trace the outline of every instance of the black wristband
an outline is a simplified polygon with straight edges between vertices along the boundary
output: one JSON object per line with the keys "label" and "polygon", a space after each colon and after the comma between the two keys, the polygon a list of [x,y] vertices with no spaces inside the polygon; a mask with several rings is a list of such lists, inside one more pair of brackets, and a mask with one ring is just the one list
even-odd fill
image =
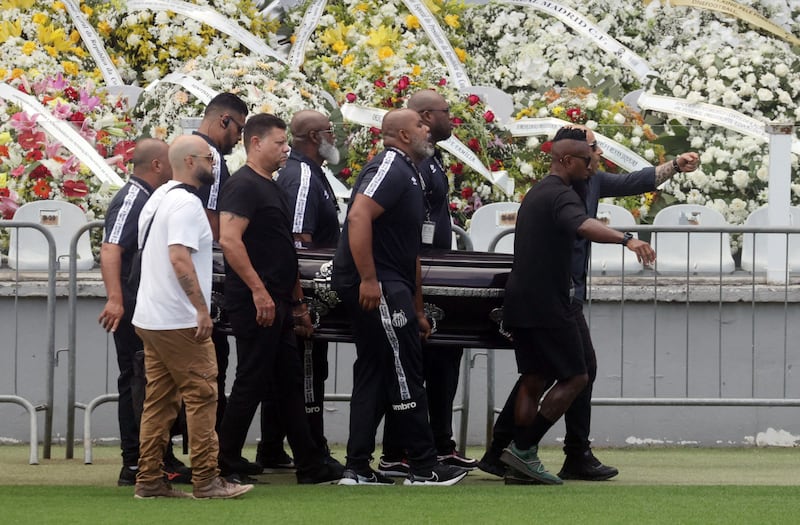
{"label": "black wristband", "polygon": [[633,235],[629,232],[625,232],[621,241],[622,246],[627,246],[628,242],[632,239],[633,239]]}
{"label": "black wristband", "polygon": [[672,166],[675,172],[677,173],[681,173],[682,171],[677,161],[677,158],[672,160]]}

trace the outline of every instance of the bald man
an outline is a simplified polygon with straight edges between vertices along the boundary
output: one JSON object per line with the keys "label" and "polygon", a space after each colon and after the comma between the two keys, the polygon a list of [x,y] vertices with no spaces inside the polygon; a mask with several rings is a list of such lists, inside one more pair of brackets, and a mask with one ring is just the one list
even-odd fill
{"label": "bald man", "polygon": [[224,499],[236,497],[250,490],[252,485],[232,485],[220,477],[217,462],[219,447],[215,428],[217,396],[217,366],[214,346],[210,338],[213,324],[209,312],[212,275],[212,231],[196,191],[203,185],[213,182],[213,155],[207,142],[200,137],[186,135],[177,138],[168,150],[174,180],[162,186],[145,205],[139,219],[139,243],[142,248],[141,279],[132,323],[144,344],[146,387],[140,434],[140,457],[134,497],[138,499],[193,497],[174,488],[161,475],[161,457],[169,439],[169,431],[179,413],[181,401],[185,402],[192,470],[193,496],[199,499]]}
{"label": "bald man", "polygon": [[466,475],[465,469],[439,463],[427,414],[427,399],[423,382],[421,338],[426,338],[430,332],[422,304],[419,254],[427,208],[424,196],[425,186],[415,165],[434,153],[429,140],[429,129],[415,110],[399,109],[386,113],[382,125],[385,150],[365,165],[354,186],[346,220],[335,258],[332,285],[345,305],[352,322],[357,354],[354,372],[346,469],[340,485],[378,485],[393,484],[393,480],[373,470],[369,464],[374,451],[376,430],[383,415],[390,410],[396,425],[395,441],[407,452],[410,471],[404,483],[410,485],[454,485]]}
{"label": "bald man", "polygon": [[584,204],[572,187],[591,176],[594,157],[583,130],[568,129],[559,131],[552,142],[550,174],[527,192],[518,212],[514,245],[514,261],[504,294],[504,325],[511,333],[520,379],[514,402],[514,438],[499,458],[508,466],[506,484],[562,484],[561,478],[547,471],[537,456],[539,441],[589,383],[584,347],[589,343],[572,310],[574,291],[571,282],[571,262],[574,239],[579,236],[593,242],[622,244],[635,253],[641,262],[649,264],[655,260],[655,254],[649,244],[610,228],[596,219],[587,216]]}
{"label": "bald man", "polygon": [[[275,180],[286,195],[291,216],[292,234],[296,245],[315,247],[335,247],[339,238],[339,207],[333,191],[322,169],[323,162],[334,164],[339,163],[339,151],[336,146],[335,131],[329,117],[315,110],[302,110],[294,114],[289,125],[292,141],[291,152],[285,166],[280,169]],[[324,385],[328,376],[327,341],[298,336],[297,347],[303,367],[305,411],[314,440],[326,453],[326,461],[339,463],[331,456],[324,433],[323,409]],[[261,407],[262,427],[262,438],[258,446],[256,462],[268,470],[292,469],[295,465],[284,449],[285,426],[277,415],[281,410],[265,402]]]}
{"label": "bald man", "polygon": [[[158,139],[142,138],[137,141],[132,157],[133,173],[129,180],[117,193],[112,200],[106,213],[104,241],[101,248],[100,266],[107,294],[107,300],[98,320],[105,330],[113,333],[119,370],[118,383],[118,417],[123,464],[117,482],[119,486],[134,486],[139,456],[139,425],[144,394],[144,379],[141,361],[142,344],[135,332],[131,322],[136,300],[137,286],[129,280],[132,258],[137,250],[138,220],[141,211],[153,191],[171,178],[172,173],[168,158],[168,144]],[[175,482],[191,482],[191,471],[173,455],[171,444],[165,452],[164,469],[169,479]]]}

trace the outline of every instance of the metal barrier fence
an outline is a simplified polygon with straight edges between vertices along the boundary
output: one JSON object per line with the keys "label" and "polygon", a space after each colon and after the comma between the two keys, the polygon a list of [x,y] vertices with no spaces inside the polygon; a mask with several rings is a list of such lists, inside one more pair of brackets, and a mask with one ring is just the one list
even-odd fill
{"label": "metal barrier fence", "polygon": [[36,411],[45,411],[45,419],[43,443],[43,457],[48,460],[51,456],[53,420],[55,351],[55,324],[56,290],[55,284],[57,260],[55,239],[48,229],[40,224],[29,222],[18,222],[2,220],[0,224],[0,228],[29,228],[42,232],[48,245],[47,292],[46,314],[45,327],[46,325],[45,360],[45,403],[36,405],[24,397],[18,395],[18,366],[20,350],[18,346],[18,316],[16,315],[19,296],[19,265],[15,263],[16,271],[15,275],[14,308],[15,312],[13,346],[13,364],[11,368],[13,375],[13,387],[11,393],[0,395],[0,403],[13,403],[22,406],[29,413],[30,437],[30,445],[29,464],[38,464],[38,428]]}

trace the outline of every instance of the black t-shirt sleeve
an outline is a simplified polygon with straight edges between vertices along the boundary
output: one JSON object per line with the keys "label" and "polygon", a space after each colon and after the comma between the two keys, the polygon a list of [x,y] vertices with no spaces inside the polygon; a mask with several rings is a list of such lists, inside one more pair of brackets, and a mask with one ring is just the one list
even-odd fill
{"label": "black t-shirt sleeve", "polygon": [[577,238],[577,230],[583,222],[589,218],[586,214],[585,208],[576,192],[571,189],[566,188],[557,195],[554,201],[554,219],[557,226],[566,234],[573,238]]}
{"label": "black t-shirt sleeve", "polygon": [[408,170],[400,164],[403,160],[391,159],[388,153],[383,162],[378,165],[376,170],[366,174],[361,183],[358,189],[358,193],[361,193],[375,201],[385,210],[394,207],[405,195],[407,182],[406,177]]}
{"label": "black t-shirt sleeve", "polygon": [[218,210],[221,212],[229,212],[247,218],[252,221],[255,215],[257,206],[252,189],[248,189],[248,185],[244,183],[243,177],[232,177],[225,185],[221,192]]}

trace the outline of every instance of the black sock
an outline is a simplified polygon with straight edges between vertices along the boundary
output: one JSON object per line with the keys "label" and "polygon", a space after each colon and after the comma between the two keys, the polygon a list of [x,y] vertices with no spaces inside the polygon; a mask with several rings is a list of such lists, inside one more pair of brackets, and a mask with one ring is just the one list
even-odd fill
{"label": "black sock", "polygon": [[522,450],[526,450],[539,443],[548,430],[552,427],[555,422],[551,421],[544,417],[541,413],[537,413],[536,417],[531,425],[527,427],[516,427],[515,438],[515,444],[518,449]]}

